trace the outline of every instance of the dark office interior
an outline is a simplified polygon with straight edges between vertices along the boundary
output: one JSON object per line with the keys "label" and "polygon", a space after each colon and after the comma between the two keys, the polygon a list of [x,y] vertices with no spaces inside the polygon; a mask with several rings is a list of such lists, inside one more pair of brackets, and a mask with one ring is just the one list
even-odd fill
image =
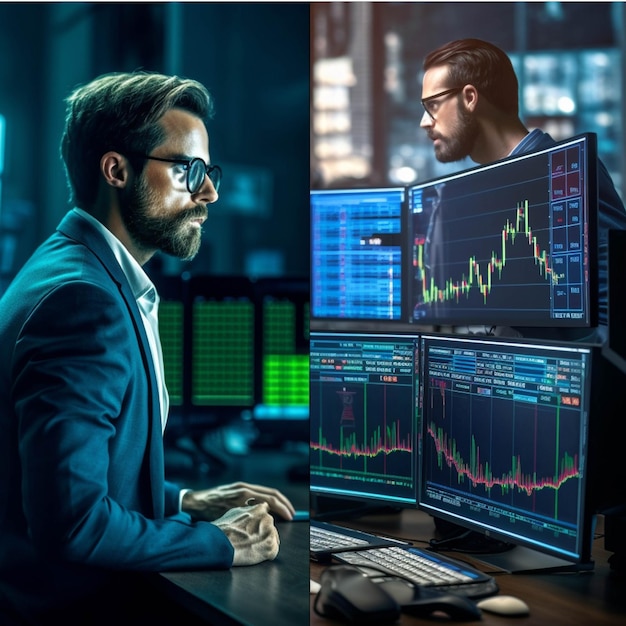
{"label": "dark office interior", "polygon": [[185,76],[204,83],[215,99],[215,114],[209,128],[212,161],[221,165],[224,175],[219,201],[212,206],[199,255],[189,263],[158,255],[145,267],[161,293],[161,330],[172,409],[165,437],[167,477],[192,488],[241,480],[278,487],[301,509],[308,505],[308,445],[306,364],[308,351],[308,281],[309,9],[307,4],[215,3],[9,3],[0,5],[0,45],[2,49],[0,104],[1,184],[0,207],[0,294],[34,248],[51,233],[70,206],[59,149],[65,98],[73,88],[103,73],[141,69]]}

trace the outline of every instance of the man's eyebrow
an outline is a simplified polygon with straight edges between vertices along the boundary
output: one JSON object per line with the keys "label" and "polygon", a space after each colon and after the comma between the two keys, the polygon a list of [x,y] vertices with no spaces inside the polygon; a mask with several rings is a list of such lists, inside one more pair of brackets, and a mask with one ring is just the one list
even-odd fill
{"label": "man's eyebrow", "polygon": [[185,153],[173,152],[169,158],[181,160],[191,160],[193,157]]}
{"label": "man's eyebrow", "polygon": [[[199,157],[195,155],[191,155],[184,153],[174,153],[172,157],[171,158],[179,159],[181,160],[190,161],[194,159],[195,158],[200,158],[204,161],[206,162],[207,161],[203,157]],[[210,160],[209,163],[210,165]]]}

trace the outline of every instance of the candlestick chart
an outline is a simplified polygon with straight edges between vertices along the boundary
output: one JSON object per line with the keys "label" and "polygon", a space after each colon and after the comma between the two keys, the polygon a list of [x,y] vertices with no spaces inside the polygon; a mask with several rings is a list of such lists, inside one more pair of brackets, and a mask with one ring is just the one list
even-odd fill
{"label": "candlestick chart", "polygon": [[[508,262],[531,260],[537,269],[537,276],[554,287],[565,278],[564,272],[556,273],[551,265],[551,258],[547,250],[541,246],[529,222],[529,200],[523,200],[517,204],[514,219],[507,218],[499,234],[500,246],[498,250],[492,249],[490,255],[481,262],[475,253],[468,256],[466,271],[462,273],[460,278],[448,277],[443,285],[437,285],[433,276],[428,279],[424,266],[424,243],[416,243],[416,266],[421,279],[421,286],[424,303],[430,304],[436,301],[442,302],[451,300],[458,304],[463,299],[468,299],[472,291],[476,291],[485,305],[496,283],[501,283]],[[526,282],[532,281],[533,286],[537,284],[537,278],[533,278],[529,272]]]}
{"label": "candlestick chart", "polygon": [[411,388],[400,389],[387,383],[368,383],[356,389],[343,387],[333,392],[337,397],[321,397],[321,418],[316,440],[311,442],[311,451],[320,453],[321,462],[327,467],[337,467],[365,474],[396,475],[408,472],[404,457],[410,457],[413,453],[412,431],[409,414],[399,412],[399,407],[411,405]]}

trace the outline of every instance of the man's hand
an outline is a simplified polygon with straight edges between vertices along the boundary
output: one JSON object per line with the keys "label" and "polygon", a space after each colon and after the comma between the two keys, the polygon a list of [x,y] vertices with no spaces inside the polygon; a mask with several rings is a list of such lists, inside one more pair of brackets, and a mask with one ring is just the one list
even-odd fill
{"label": "man's hand", "polygon": [[212,521],[222,516],[228,511],[236,507],[242,507],[252,503],[256,504],[267,503],[269,512],[287,520],[293,519],[295,509],[289,500],[278,490],[242,482],[238,482],[206,490],[190,491],[184,494],[182,501],[182,510],[192,516],[194,520]]}
{"label": "man's hand", "polygon": [[233,508],[212,523],[217,526],[224,532],[234,548],[233,566],[253,565],[268,560],[274,560],[278,554],[280,541],[279,536],[272,517],[269,513],[267,502],[250,506]]}

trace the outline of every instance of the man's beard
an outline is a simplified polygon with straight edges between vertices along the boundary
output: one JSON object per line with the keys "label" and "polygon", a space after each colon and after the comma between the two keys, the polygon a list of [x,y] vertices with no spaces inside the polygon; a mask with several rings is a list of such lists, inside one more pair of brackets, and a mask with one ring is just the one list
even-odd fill
{"label": "man's beard", "polygon": [[438,161],[445,163],[460,161],[470,155],[474,147],[479,131],[479,127],[477,122],[471,114],[461,109],[459,112],[459,118],[452,130],[451,136],[448,139],[440,138],[441,144],[435,147],[435,155]]}
{"label": "man's beard", "polygon": [[159,200],[151,189],[146,184],[144,178],[140,176],[128,190],[123,190],[120,196],[120,207],[122,219],[135,245],[149,253],[159,250],[165,253],[184,260],[190,260],[198,253],[201,243],[201,228],[189,225],[192,218],[207,217],[207,209],[205,205],[198,205],[191,209],[185,210],[173,216],[158,217],[150,214],[150,206],[156,206]]}

